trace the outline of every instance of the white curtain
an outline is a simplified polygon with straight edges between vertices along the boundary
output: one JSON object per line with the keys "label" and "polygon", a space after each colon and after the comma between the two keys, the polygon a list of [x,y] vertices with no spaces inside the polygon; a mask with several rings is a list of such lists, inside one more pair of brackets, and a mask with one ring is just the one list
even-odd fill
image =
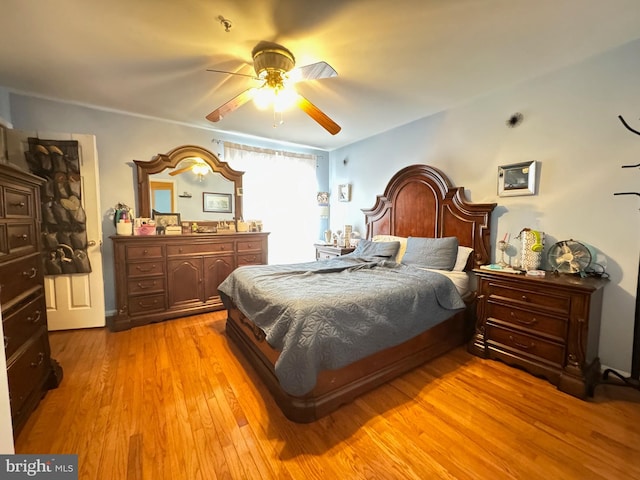
{"label": "white curtain", "polygon": [[313,245],[316,240],[318,230],[316,156],[306,155],[251,147],[225,142],[224,159],[233,169],[245,172],[243,179],[243,212],[245,221],[258,220],[263,221],[263,231],[269,232],[269,264],[292,263],[315,260],[315,251]]}

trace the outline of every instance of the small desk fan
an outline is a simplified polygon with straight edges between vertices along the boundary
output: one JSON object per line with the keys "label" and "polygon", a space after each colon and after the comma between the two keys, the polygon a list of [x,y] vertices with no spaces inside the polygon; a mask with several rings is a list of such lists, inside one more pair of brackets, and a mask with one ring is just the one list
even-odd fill
{"label": "small desk fan", "polygon": [[592,261],[593,257],[588,247],[580,242],[571,239],[558,242],[551,246],[547,255],[547,259],[550,266],[553,270],[561,273],[584,274],[585,270],[589,267]]}

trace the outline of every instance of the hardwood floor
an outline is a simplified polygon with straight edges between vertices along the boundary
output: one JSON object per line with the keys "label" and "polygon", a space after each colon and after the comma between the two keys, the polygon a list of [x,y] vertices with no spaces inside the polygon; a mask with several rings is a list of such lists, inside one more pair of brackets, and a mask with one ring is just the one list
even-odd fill
{"label": "hardwood floor", "polygon": [[640,391],[609,385],[597,386],[595,398],[585,402],[559,392],[546,382],[495,361],[478,359],[460,348],[421,367],[365,395],[322,420],[306,425],[289,422],[281,413],[258,378],[224,334],[224,311],[145,326],[119,333],[98,329],[51,333],[52,354],[65,369],[62,386],[48,393],[16,441],[16,453],[78,453],[81,479],[335,479],[601,479],[640,479]]}

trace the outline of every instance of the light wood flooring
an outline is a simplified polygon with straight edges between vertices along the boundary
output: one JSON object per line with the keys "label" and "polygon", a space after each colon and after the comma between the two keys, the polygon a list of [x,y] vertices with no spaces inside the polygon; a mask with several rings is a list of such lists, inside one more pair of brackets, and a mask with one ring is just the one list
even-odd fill
{"label": "light wood flooring", "polygon": [[293,424],[283,416],[256,375],[224,333],[224,312],[220,312],[145,326],[119,333],[98,329],[51,333],[52,354],[65,369],[61,387],[48,393],[16,441],[16,453],[78,453],[80,479],[206,480],[211,479],[461,479],[640,479],[640,391],[608,385],[597,386],[595,398],[584,402],[560,392],[545,381],[496,361],[478,359],[461,347],[365,395],[331,415],[312,424]]}

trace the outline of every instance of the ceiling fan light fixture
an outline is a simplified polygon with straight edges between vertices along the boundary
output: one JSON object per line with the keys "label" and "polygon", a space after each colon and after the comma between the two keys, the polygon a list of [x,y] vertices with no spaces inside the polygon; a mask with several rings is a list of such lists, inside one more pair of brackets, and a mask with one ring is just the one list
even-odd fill
{"label": "ceiling fan light fixture", "polygon": [[295,59],[292,53],[284,47],[279,47],[277,48],[259,48],[254,50],[253,53],[254,68],[258,77],[262,77],[265,71],[273,70],[285,73],[291,70],[295,65]]}

